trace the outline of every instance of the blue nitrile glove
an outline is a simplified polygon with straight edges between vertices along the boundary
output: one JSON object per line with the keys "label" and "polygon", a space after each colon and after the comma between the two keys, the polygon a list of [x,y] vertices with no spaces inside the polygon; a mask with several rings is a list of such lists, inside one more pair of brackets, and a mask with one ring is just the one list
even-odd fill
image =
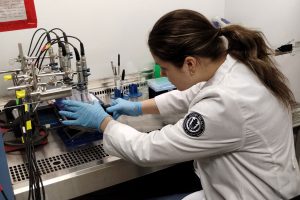
{"label": "blue nitrile glove", "polygon": [[140,102],[134,102],[125,100],[121,98],[119,98],[113,101],[112,100],[111,106],[106,109],[107,112],[113,113],[113,118],[116,119],[121,115],[136,116],[142,115],[142,103]]}
{"label": "blue nitrile glove", "polygon": [[97,101],[93,102],[93,104],[84,103],[79,101],[67,100],[63,100],[62,102],[64,106],[63,107],[64,111],[59,111],[59,114],[66,117],[72,119],[64,120],[62,123],[69,126],[82,126],[92,128],[99,130],[99,128],[103,120],[108,116],[109,116],[103,109],[101,105]]}

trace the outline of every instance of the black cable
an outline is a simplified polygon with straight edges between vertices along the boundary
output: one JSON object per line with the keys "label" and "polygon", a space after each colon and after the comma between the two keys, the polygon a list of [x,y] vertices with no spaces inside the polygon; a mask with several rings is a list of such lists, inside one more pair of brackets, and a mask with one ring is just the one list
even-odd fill
{"label": "black cable", "polygon": [[27,145],[28,147],[27,158],[31,160],[29,162],[28,160],[28,165],[30,169],[31,181],[31,187],[33,200],[36,199],[36,183],[35,170],[32,164],[33,159],[32,156],[32,150],[31,139],[32,138],[28,137],[28,141]]}
{"label": "black cable", "polygon": [[76,61],[80,61],[80,58],[79,53],[76,47],[73,46],[73,51],[74,49]]}
{"label": "black cable", "polygon": [[[39,69],[41,69],[41,67],[47,52],[48,52],[48,49],[47,49],[44,51],[43,51],[42,55],[43,53],[42,59],[39,65],[38,61],[36,65],[38,68]],[[40,59],[40,58],[41,57],[37,58]]]}
{"label": "black cable", "polygon": [[[48,48],[45,49],[47,50],[43,50],[38,57],[37,62],[36,60],[35,65],[39,68],[37,69],[41,69],[41,66],[46,54],[46,53],[50,47]],[[46,34],[47,41],[46,45],[48,44],[53,45],[51,44],[52,38],[51,40],[50,34],[48,31]],[[42,58],[42,60],[40,65],[40,67],[38,63],[41,55],[42,55],[43,52],[44,54]]]}
{"label": "black cable", "polygon": [[[39,51],[41,48],[46,38],[47,39],[48,38],[49,40],[49,33],[48,32],[44,32],[39,38],[32,52],[29,56],[31,57],[34,53],[38,44],[39,44],[40,39],[44,36],[44,37],[38,48],[38,49],[35,55],[36,57],[38,55]],[[46,42],[45,46],[47,44]]]}
{"label": "black cable", "polygon": [[74,36],[72,36],[68,35],[67,37],[75,39],[78,41],[79,41],[80,45],[80,48],[81,56],[85,56],[85,53],[84,46],[80,39]]}
{"label": "black cable", "polygon": [[[37,177],[39,180],[40,185],[41,183],[41,187],[42,191],[44,197],[45,196],[45,192],[43,184],[41,177],[41,174],[39,170],[38,165],[36,161],[36,156],[34,152],[33,156],[34,160],[33,158],[33,163],[36,169]],[[40,186],[38,183],[38,188],[40,188]]]}
{"label": "black cable", "polygon": [[[29,185],[29,191],[28,200],[32,199],[31,198],[32,192],[32,180],[31,176],[32,178],[32,172],[31,165],[28,161],[27,163],[28,163],[27,167],[28,171]],[[27,135],[25,139],[26,148],[25,153],[26,151],[26,156],[28,159],[29,149],[28,140]]]}
{"label": "black cable", "polygon": [[49,31],[51,31],[58,30],[62,32],[63,36],[65,42],[68,43],[68,39],[66,34],[62,29],[58,28],[54,28]]}
{"label": "black cable", "polygon": [[[45,199],[45,193],[44,188],[38,167],[34,151],[34,147],[32,143],[31,136],[30,138],[31,133],[28,133],[27,144],[28,148],[27,151],[28,165],[30,177],[30,188],[33,200],[38,199]],[[42,191],[42,196],[41,194]]]}
{"label": "black cable", "polygon": [[71,47],[72,45],[72,47],[74,51],[76,60],[79,61],[80,59],[79,53],[78,50],[72,43],[68,42],[69,43],[64,42],[62,43],[69,44]]}
{"label": "black cable", "polygon": [[[5,140],[7,141],[4,140],[4,144],[9,146],[20,147],[22,148],[26,146],[26,145],[19,142],[15,142],[8,140],[9,141]],[[43,135],[39,138],[33,141],[34,145],[38,145],[39,144],[45,139],[49,136],[48,130],[47,132],[46,130],[44,135]],[[4,134],[11,133],[9,132],[5,132]]]}
{"label": "black cable", "polygon": [[36,33],[41,30],[45,30],[43,31],[47,32],[47,30],[43,28],[40,28],[36,30],[33,35],[31,39],[30,45],[28,50],[27,55],[29,55],[31,49],[32,43]]}
{"label": "black cable", "polygon": [[[35,66],[36,64],[40,70],[42,65],[42,64],[46,55],[46,53],[48,50],[47,48],[43,53],[45,54],[42,56],[42,60],[41,60],[40,64],[38,63],[41,56],[41,55],[37,58]],[[79,54],[77,49],[73,44],[68,42],[69,45],[72,46],[73,49],[75,53],[76,60],[79,61],[80,59]],[[63,42],[58,39],[59,38],[60,38],[62,37],[58,37],[57,39],[52,39],[51,41],[51,45],[53,45],[60,42],[61,42],[60,46],[61,45],[63,44],[61,43],[67,43],[63,41]],[[67,54],[65,53],[66,51],[63,46],[63,51],[64,53],[62,54]]]}
{"label": "black cable", "polygon": [[37,165],[35,153],[34,146],[33,136],[37,130],[35,126],[37,124],[32,124],[32,128],[29,128],[25,125],[27,121],[33,121],[32,116],[31,118],[30,112],[31,108],[29,106],[28,110],[30,110],[25,112],[24,108],[24,104],[23,106],[20,106],[19,113],[20,116],[22,120],[20,122],[20,127],[22,127],[25,131],[25,133],[23,133],[23,137],[25,145],[26,156],[25,157],[27,163],[27,167],[29,176],[29,191],[28,200],[44,200],[45,198],[45,193],[44,186],[42,182],[41,174],[39,171],[38,165]]}
{"label": "black cable", "polygon": [[[41,51],[34,64],[34,66],[38,67],[40,69],[39,65],[39,61],[42,55],[43,55],[42,60],[42,62],[40,63],[42,63],[47,52],[49,48],[45,48],[47,49],[44,49]],[[52,43],[51,41],[50,45],[52,45],[56,43]],[[40,65],[41,67],[41,64]]]}
{"label": "black cable", "polygon": [[[46,38],[48,42],[46,44],[50,42],[51,40],[50,34],[49,34],[51,30],[49,32],[45,29],[47,31],[40,35],[40,36],[31,54],[28,53],[29,56],[31,57],[36,49],[36,48],[39,43],[40,39],[44,36],[44,37],[38,48],[38,50],[35,55],[36,56],[38,55],[39,49],[41,49],[42,46]],[[54,33],[53,31],[52,33]]]}
{"label": "black cable", "polygon": [[49,49],[43,49],[40,53],[36,60],[34,64],[34,66],[38,66],[39,60],[43,53]]}
{"label": "black cable", "polygon": [[[39,69],[41,69],[42,64],[44,60],[49,48],[45,49],[43,49],[40,53],[36,60],[34,65]],[[66,50],[62,44],[62,43],[59,39],[63,37],[59,37],[55,32],[51,32],[57,36],[57,39],[51,39],[50,44],[50,45],[54,45],[55,43],[59,43],[59,46],[62,47],[63,54],[65,57],[66,53]],[[71,43],[67,43],[69,44],[73,47],[75,54],[77,62],[78,61],[80,60],[77,48]],[[41,61],[39,64],[40,59],[41,59]],[[45,36],[44,40],[46,38]],[[78,38],[77,39],[80,41]],[[64,43],[66,43],[65,41]],[[83,51],[84,53],[84,50]],[[41,58],[42,57],[42,60]]]}
{"label": "black cable", "polygon": [[[28,56],[30,56],[31,57],[34,53],[37,47],[40,42],[40,41],[43,36],[43,39],[41,43],[42,45],[43,43],[46,38],[46,32],[42,33],[44,34],[41,34],[36,43],[34,47],[34,48],[31,53],[29,52],[28,51]],[[38,53],[40,48],[41,48],[41,45],[40,45],[37,51],[36,56],[37,54]]]}
{"label": "black cable", "polygon": [[8,198],[4,191],[5,190],[1,190],[1,192],[5,200],[8,200]]}
{"label": "black cable", "polygon": [[[50,30],[49,33],[51,33],[54,34],[56,36],[56,40],[59,40],[60,38],[57,33],[54,32],[54,31]],[[51,39],[50,42],[52,42],[53,40],[55,40],[55,39]],[[49,42],[49,41],[48,42]]]}
{"label": "black cable", "polygon": [[[35,63],[35,65],[39,68],[37,69],[41,69],[42,64],[46,55],[46,53],[47,53],[49,48],[48,48],[44,50],[43,50],[38,57]],[[52,45],[56,43],[57,43],[59,42],[55,40],[57,39],[52,39],[50,45]],[[41,56],[42,56],[42,60],[41,61],[39,65],[39,60]],[[53,42],[54,41],[56,42]],[[43,54],[43,57],[42,55]]]}
{"label": "black cable", "polygon": [[[25,148],[26,145],[22,143],[21,139],[17,140],[6,140],[5,136],[9,133],[14,134],[14,129],[15,131],[17,127],[20,126],[20,116],[13,121],[14,122],[9,123],[5,121],[0,119],[0,128],[8,129],[2,133],[2,135],[4,144],[10,146],[14,147]],[[39,134],[40,137],[34,139],[33,142],[34,145],[38,145],[39,144],[45,139],[49,136],[49,133],[45,127],[38,124],[35,124],[35,128],[38,129],[38,133],[42,132],[45,134],[41,135]],[[35,116],[33,115],[28,115],[32,118]]]}
{"label": "black cable", "polygon": [[68,38],[72,38],[77,40],[78,41],[80,42],[78,43],[82,43],[80,39],[75,36],[67,35]]}
{"label": "black cable", "polygon": [[[85,55],[84,46],[80,39],[76,38],[78,37],[72,36],[65,36],[68,38],[69,37],[77,40],[80,44],[81,51],[81,55]],[[74,49],[75,47],[72,43],[63,41],[60,41],[66,44],[70,44]],[[58,38],[54,39],[51,40],[54,41],[59,40],[57,39],[59,38],[60,39],[64,38],[65,37],[58,37]]]}
{"label": "black cable", "polygon": [[[44,30],[47,31],[41,34],[31,54],[30,55],[31,44],[32,46],[32,41],[31,42],[29,50],[28,55],[31,56],[33,55],[35,51],[37,46],[38,46],[40,40],[44,35],[44,37],[38,49],[41,49],[41,47],[46,39],[46,37],[49,43],[49,33],[51,32],[56,35],[57,39],[64,38],[64,43],[69,44],[73,47],[73,48],[75,52],[74,45],[70,43],[69,43],[67,38],[72,38],[77,40],[80,44],[80,52],[81,56],[85,56],[85,53],[84,46],[80,39],[74,36],[67,36],[63,30],[59,28],[52,28],[48,33],[47,30],[45,29],[41,29],[39,30]],[[62,32],[63,36],[64,37],[58,37],[58,36],[54,31],[54,30],[58,30]],[[35,35],[37,31],[36,30],[35,34],[34,34],[32,39],[33,41],[34,36]],[[37,56],[39,51],[37,51],[35,55],[36,56]],[[38,63],[37,61],[36,64]],[[39,57],[41,57],[40,55]]]}
{"label": "black cable", "polygon": [[43,49],[40,53],[35,61],[34,66],[37,67],[39,66],[39,61],[41,57],[45,56],[45,55],[47,51],[47,49]]}
{"label": "black cable", "polygon": [[[39,46],[37,51],[35,55],[36,57],[38,55],[39,51],[41,48],[43,44],[47,37],[45,36],[47,35],[45,35],[42,41]],[[33,53],[30,55],[31,57],[34,52],[31,52]],[[46,34],[46,33],[45,32],[45,34]]]}

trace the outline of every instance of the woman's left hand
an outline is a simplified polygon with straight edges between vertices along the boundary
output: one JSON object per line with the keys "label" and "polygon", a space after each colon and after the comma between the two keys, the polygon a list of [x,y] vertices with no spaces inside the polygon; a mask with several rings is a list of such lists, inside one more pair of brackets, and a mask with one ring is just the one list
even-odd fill
{"label": "woman's left hand", "polygon": [[92,128],[99,130],[101,124],[105,118],[109,116],[104,110],[100,104],[96,101],[91,104],[78,101],[68,100],[63,100],[62,102],[63,106],[63,110],[59,111],[59,114],[68,118],[68,119],[63,121],[62,123],[69,126],[82,126]]}

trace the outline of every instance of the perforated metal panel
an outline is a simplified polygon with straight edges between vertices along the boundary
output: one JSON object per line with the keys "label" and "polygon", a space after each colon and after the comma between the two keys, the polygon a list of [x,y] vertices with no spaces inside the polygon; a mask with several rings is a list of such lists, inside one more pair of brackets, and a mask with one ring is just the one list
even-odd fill
{"label": "perforated metal panel", "polygon": [[[96,89],[91,90],[91,92],[95,95],[99,97],[101,97],[109,95],[114,92],[115,87],[114,86],[112,87],[108,87]],[[140,83],[136,83],[138,88],[144,87],[147,86],[147,82],[138,82]],[[125,90],[128,90],[129,86],[128,82],[127,84],[124,84],[123,87]]]}
{"label": "perforated metal panel", "polygon": [[[38,160],[37,159],[37,163],[39,170],[42,175],[61,170],[77,166],[97,160],[101,160],[105,157],[110,156],[104,151],[102,143],[101,145],[91,146],[82,149],[78,149],[74,151],[42,159]],[[17,182],[27,180],[29,175],[28,174],[28,163],[24,163],[19,165],[11,166],[9,168],[11,179],[13,182]]]}

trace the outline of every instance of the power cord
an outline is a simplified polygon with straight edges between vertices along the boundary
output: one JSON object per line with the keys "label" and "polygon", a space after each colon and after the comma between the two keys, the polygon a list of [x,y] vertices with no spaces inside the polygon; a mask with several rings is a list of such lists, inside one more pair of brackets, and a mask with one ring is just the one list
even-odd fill
{"label": "power cord", "polygon": [[4,190],[1,184],[0,185],[0,189],[1,193],[5,200],[8,200],[8,198],[5,192],[4,191]]}

